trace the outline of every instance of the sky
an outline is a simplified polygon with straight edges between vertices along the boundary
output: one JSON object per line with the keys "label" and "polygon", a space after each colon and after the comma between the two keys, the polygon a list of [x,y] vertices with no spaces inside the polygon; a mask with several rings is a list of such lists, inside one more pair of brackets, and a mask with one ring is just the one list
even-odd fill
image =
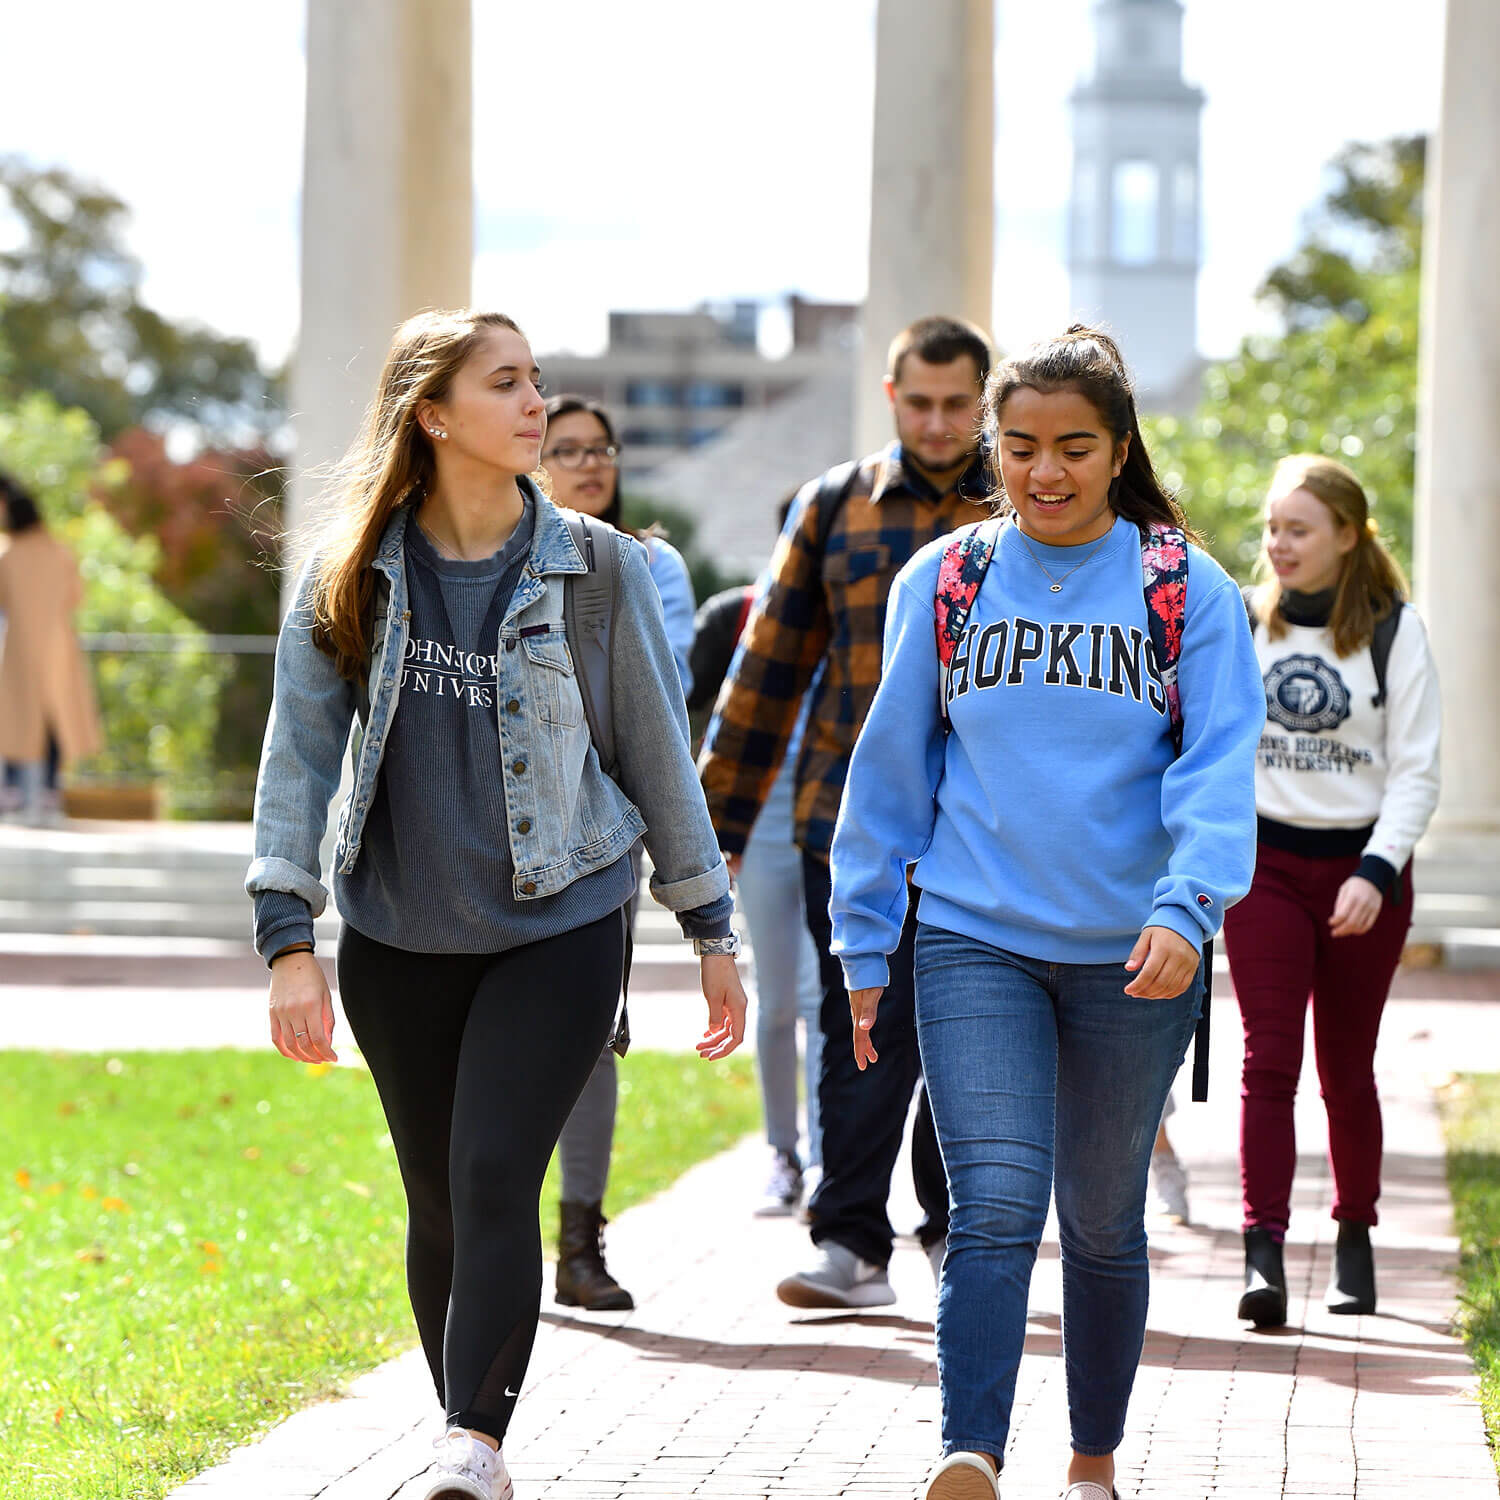
{"label": "sky", "polygon": [[[598,352],[610,308],[688,308],[705,299],[861,298],[866,283],[875,0],[631,0],[475,0],[475,301],[512,312],[540,351]],[[283,359],[295,339],[298,313],[298,227],[304,97],[304,0],[53,0],[4,10],[7,55],[33,64],[9,67],[0,98],[0,152],[67,169],[112,190],[131,207],[128,244],[145,268],[145,299],[165,314],[254,339],[270,360]],[[1199,348],[1222,356],[1265,320],[1253,296],[1267,269],[1294,247],[1324,182],[1324,164],[1345,142],[1433,129],[1439,104],[1442,4],[1435,0],[1186,0],[1184,75],[1207,92],[1203,126],[1204,266],[1199,288]],[[1089,0],[998,0],[995,338],[1007,348],[1054,330],[1070,316],[1063,239],[1071,160],[1066,95],[1090,64]],[[774,349],[781,323],[769,313],[762,337]]]}

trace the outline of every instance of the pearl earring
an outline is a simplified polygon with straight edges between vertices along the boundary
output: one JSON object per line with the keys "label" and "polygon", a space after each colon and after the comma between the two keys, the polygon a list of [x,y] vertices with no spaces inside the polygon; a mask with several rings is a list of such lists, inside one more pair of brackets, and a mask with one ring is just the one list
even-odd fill
{"label": "pearl earring", "polygon": [[430,431],[432,437],[439,440],[445,440],[447,435],[445,431],[437,430],[434,429]]}

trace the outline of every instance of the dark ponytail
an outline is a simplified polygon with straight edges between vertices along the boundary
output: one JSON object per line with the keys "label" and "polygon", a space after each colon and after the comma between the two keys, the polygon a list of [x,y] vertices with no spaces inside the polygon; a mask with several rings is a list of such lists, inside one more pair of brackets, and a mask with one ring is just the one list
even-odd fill
{"label": "dark ponytail", "polygon": [[1074,324],[1061,336],[1037,344],[999,363],[987,380],[982,406],[982,418],[997,496],[1006,507],[999,458],[1000,413],[1013,392],[1024,387],[1046,395],[1069,390],[1089,400],[1117,445],[1128,438],[1129,444],[1121,473],[1112,482],[1108,500],[1111,510],[1143,530],[1153,522],[1181,528],[1195,542],[1199,540],[1174,497],[1163,488],[1155,472],[1140,429],[1131,380],[1118,344],[1108,334],[1084,324]]}

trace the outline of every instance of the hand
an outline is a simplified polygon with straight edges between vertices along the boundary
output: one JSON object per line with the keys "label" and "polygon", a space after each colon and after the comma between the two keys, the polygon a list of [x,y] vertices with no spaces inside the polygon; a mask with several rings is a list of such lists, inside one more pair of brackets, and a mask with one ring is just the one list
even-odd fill
{"label": "hand", "polygon": [[715,1060],[729,1055],[739,1046],[744,1037],[747,1003],[735,960],[732,956],[705,954],[700,959],[702,993],[707,1001],[709,1026],[695,1048],[704,1060]]}
{"label": "hand", "polygon": [[739,880],[743,862],[743,854],[726,854],[725,860],[731,879],[736,882]]}
{"label": "hand", "polygon": [[878,1061],[878,1054],[872,1046],[871,1036],[884,986],[850,990],[849,995],[853,1029],[853,1047],[856,1064],[861,1072],[870,1064]]}
{"label": "hand", "polygon": [[290,1059],[311,1062],[337,1062],[337,1056],[332,1047],[334,1017],[331,996],[323,970],[312,953],[301,950],[272,960],[270,985],[270,1018],[271,1038],[278,1051]]}
{"label": "hand", "polygon": [[1164,927],[1147,925],[1143,930],[1125,964],[1125,969],[1137,975],[1126,987],[1123,993],[1139,998],[1163,999],[1177,997],[1187,988],[1202,958],[1202,950],[1173,930]]}
{"label": "hand", "polygon": [[1378,918],[1384,899],[1382,892],[1374,883],[1358,875],[1353,875],[1344,882],[1338,892],[1333,913],[1329,921],[1330,934],[1334,937],[1361,935],[1369,930]]}

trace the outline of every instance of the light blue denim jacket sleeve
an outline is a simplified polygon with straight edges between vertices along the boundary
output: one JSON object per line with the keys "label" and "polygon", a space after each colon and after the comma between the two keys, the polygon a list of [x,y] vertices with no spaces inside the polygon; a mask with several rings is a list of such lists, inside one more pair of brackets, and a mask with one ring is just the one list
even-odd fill
{"label": "light blue denim jacket sleeve", "polygon": [[644,546],[621,537],[626,549],[612,643],[611,684],[619,778],[623,790],[643,815],[646,826],[644,840],[654,866],[650,892],[659,903],[678,913],[711,903],[729,892],[728,876],[690,752],[690,734],[683,692],[677,689],[678,674],[663,618],[663,606],[649,568]]}
{"label": "light blue denim jacket sleeve", "polygon": [[310,557],[303,569],[277,642],[273,701],[265,733],[254,806],[254,860],[246,877],[246,889],[284,891],[305,899],[315,917],[324,911],[330,893],[321,880],[320,848],[327,825],[329,807],[340,783],[344,752],[355,716],[355,685],[337,675],[333,660],[312,642],[312,590],[316,557]]}
{"label": "light blue denim jacket sleeve", "polygon": [[660,596],[665,629],[685,698],[691,696],[693,680],[689,659],[694,637],[695,602],[690,573],[680,553],[664,540],[654,537],[647,541],[650,574]]}

